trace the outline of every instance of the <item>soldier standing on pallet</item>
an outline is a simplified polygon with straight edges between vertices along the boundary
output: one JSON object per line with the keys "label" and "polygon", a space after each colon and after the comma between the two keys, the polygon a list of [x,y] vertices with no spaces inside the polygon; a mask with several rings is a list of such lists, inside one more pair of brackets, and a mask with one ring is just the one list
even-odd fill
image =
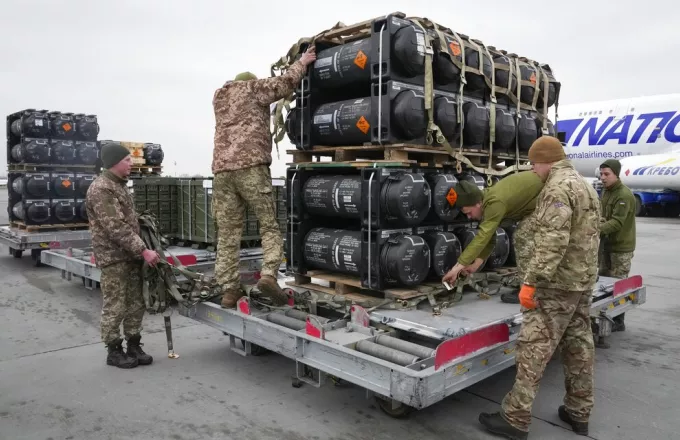
{"label": "soldier standing on pallet", "polygon": [[305,75],[307,66],[316,60],[315,48],[311,46],[290,68],[283,76],[259,79],[249,72],[238,74],[233,81],[228,81],[215,92],[213,99],[214,112],[216,121],[212,170],[214,175],[213,190],[213,215],[217,222],[217,258],[215,268],[215,276],[223,291],[222,306],[226,308],[234,307],[236,303],[244,294],[241,288],[239,271],[240,247],[246,204],[253,208],[259,221],[264,259],[257,287],[276,304],[284,304],[287,299],[277,281],[278,269],[283,260],[283,243],[280,229],[276,218],[270,169],[272,144],[270,129],[270,105],[292,93]]}
{"label": "soldier standing on pallet", "polygon": [[534,215],[534,248],[519,296],[521,304],[525,309],[516,347],[516,377],[513,389],[503,398],[501,412],[493,414],[481,413],[478,420],[490,431],[511,439],[527,439],[531,419],[531,411],[545,367],[559,346],[564,367],[566,394],[563,405],[557,410],[560,419],[571,426],[574,432],[581,435],[588,435],[588,422],[594,402],[593,387],[594,343],[590,323],[590,311],[593,289],[597,281],[597,265],[600,236],[600,205],[597,193],[573,167],[566,157],[561,143],[554,137],[540,137],[531,147],[528,154],[534,170],[545,182]]}
{"label": "soldier standing on pallet", "polygon": [[[601,200],[602,218],[603,222],[600,227],[601,241],[600,269],[599,275],[617,278],[624,278],[628,277],[636,244],[636,221],[635,216],[636,200],[629,188],[623,184],[619,178],[621,167],[620,161],[611,158],[600,165],[600,179],[604,187]],[[614,318],[613,332],[625,330],[624,313]]]}
{"label": "soldier standing on pallet", "polygon": [[[529,171],[511,175],[502,179],[491,187],[483,191],[471,182],[461,181],[454,188],[457,194],[456,204],[469,219],[480,221],[478,234],[464,250],[451,270],[444,276],[443,281],[454,284],[460,272],[471,273],[476,272],[494,249],[496,238],[496,230],[505,219],[520,221],[513,238],[518,271],[518,279],[522,279],[530,256],[533,239],[530,235],[531,231],[532,214],[536,206],[536,200],[544,184],[536,173]],[[500,297],[504,302],[518,303],[518,291],[511,293],[505,293]]]}
{"label": "soldier standing on pallet", "polygon": [[[102,269],[100,282],[103,299],[101,322],[101,337],[108,349],[107,364],[121,368],[131,368],[152,363],[153,358],[142,350],[140,341],[141,337],[142,321],[145,311],[143,296],[142,272],[144,262],[154,267],[161,259],[156,252],[147,248],[140,236],[140,229],[132,198],[126,184],[132,165],[131,155],[127,149],[117,142],[107,142],[101,148],[101,158],[104,171],[89,187],[86,196],[86,203],[90,229],[92,246],[97,266]],[[121,321],[127,343],[127,352],[123,351],[120,330]]]}

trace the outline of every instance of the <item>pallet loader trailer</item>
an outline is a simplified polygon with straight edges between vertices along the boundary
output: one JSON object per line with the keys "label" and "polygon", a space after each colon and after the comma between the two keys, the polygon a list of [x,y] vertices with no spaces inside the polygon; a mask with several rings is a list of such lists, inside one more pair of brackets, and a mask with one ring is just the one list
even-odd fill
{"label": "pallet loader trailer", "polygon": [[[279,281],[289,296],[289,304],[281,308],[270,307],[248,296],[241,299],[235,309],[223,309],[216,300],[176,306],[180,314],[210,326],[229,336],[230,349],[243,356],[277,353],[296,361],[292,385],[297,387],[305,383],[321,388],[327,378],[339,379],[364,388],[386,414],[398,418],[424,408],[514,365],[516,342],[522,320],[521,306],[500,302],[500,291],[492,296],[465,292],[460,301],[448,307],[423,301],[416,307],[375,307],[368,310],[356,304],[349,305],[343,313],[331,312],[324,305],[338,300],[336,296],[306,288],[288,287],[287,282],[293,280],[280,272]],[[591,317],[596,338],[610,336],[612,318],[646,303],[646,290],[640,275],[620,280],[601,276],[593,292]],[[89,260],[89,250],[51,250],[42,252],[42,263],[61,269],[63,278],[82,277],[88,286],[98,281],[98,271]],[[184,248],[173,248],[174,255],[186,265],[202,272],[209,271],[215,260],[203,251]],[[256,281],[261,263],[261,249],[242,250],[241,276]],[[305,311],[292,307],[301,303],[300,298],[306,298]],[[175,356],[169,344],[169,357]]]}

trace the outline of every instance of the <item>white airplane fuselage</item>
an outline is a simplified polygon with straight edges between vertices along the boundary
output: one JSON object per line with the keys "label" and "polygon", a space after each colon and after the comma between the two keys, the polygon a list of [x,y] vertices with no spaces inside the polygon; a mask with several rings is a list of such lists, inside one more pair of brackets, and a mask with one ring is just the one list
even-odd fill
{"label": "white airplane fuselage", "polygon": [[[565,133],[565,152],[578,171],[585,177],[598,177],[597,172],[599,165],[607,159],[614,158],[622,162],[622,180],[627,169],[629,177],[636,171],[636,181],[644,185],[646,175],[657,176],[652,181],[665,183],[668,179],[660,180],[658,175],[673,176],[677,171],[671,166],[669,170],[670,159],[677,157],[677,163],[680,167],[680,93],[560,106],[556,131]],[[676,190],[680,190],[680,176],[678,176],[678,184]],[[653,157],[658,154],[671,154],[663,156]]]}

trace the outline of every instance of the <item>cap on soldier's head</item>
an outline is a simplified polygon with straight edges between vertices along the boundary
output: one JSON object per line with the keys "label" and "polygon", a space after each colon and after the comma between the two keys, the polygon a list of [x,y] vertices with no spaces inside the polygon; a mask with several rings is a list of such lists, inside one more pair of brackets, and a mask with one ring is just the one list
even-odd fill
{"label": "cap on soldier's head", "polygon": [[459,208],[470,206],[472,206],[482,201],[483,197],[483,193],[478,186],[468,181],[462,180],[453,187],[457,194],[457,199],[454,205]]}
{"label": "cap on soldier's head", "polygon": [[608,159],[600,165],[600,168],[610,168],[614,173],[618,178],[621,168],[621,164],[618,160],[614,159]]}
{"label": "cap on soldier's head", "polygon": [[249,72],[243,72],[238,74],[237,74],[234,80],[235,81],[241,81],[256,80],[257,78],[253,73]]}
{"label": "cap on soldier's head", "polygon": [[550,136],[542,136],[535,140],[529,150],[528,155],[529,161],[532,163],[554,163],[567,158],[563,147],[560,141],[556,137]]}
{"label": "cap on soldier's head", "polygon": [[114,166],[130,154],[129,150],[118,142],[110,141],[103,143],[101,149],[101,156],[102,164],[103,168],[108,169]]}

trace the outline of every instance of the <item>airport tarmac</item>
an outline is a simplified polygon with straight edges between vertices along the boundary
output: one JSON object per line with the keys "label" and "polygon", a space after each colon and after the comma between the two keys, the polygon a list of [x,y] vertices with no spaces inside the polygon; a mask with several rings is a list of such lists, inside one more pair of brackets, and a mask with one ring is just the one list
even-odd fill
{"label": "airport tarmac", "polygon": [[[228,349],[229,340],[218,331],[175,314],[172,318],[175,349],[180,359],[168,359],[162,316],[146,316],[143,335],[144,349],[155,357],[153,365],[126,370],[105,366],[106,351],[99,337],[100,292],[86,290],[81,283],[64,281],[56,269],[32,266],[30,258],[14,259],[2,248],[0,256],[0,439],[22,440],[119,439],[172,439],[343,440],[358,439],[495,439],[477,422],[480,411],[494,412],[514,380],[514,367],[399,421],[384,415],[359,387],[335,386],[330,381],[320,390],[307,385],[297,389],[290,386],[295,362],[274,354],[244,358]],[[680,279],[676,247],[680,237],[680,219],[641,219],[637,222],[637,248],[631,273],[642,275],[647,288],[647,303],[626,316],[627,331],[612,335],[610,350],[596,350],[595,407],[590,423],[590,439],[670,439],[678,438],[680,379],[680,297],[675,290]],[[553,361],[546,370],[534,408],[530,439],[580,439],[556,415],[564,394],[562,369],[558,361]],[[0,223],[6,223],[6,205],[0,204]]]}

